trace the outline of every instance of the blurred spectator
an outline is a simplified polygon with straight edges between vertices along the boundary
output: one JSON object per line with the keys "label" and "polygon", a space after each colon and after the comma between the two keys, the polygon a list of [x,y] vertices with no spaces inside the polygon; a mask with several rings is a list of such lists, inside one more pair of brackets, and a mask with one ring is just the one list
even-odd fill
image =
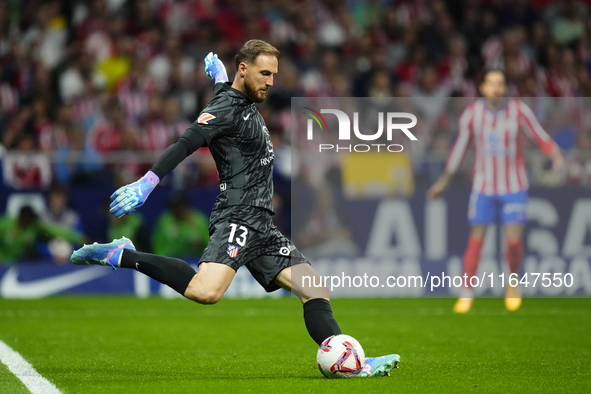
{"label": "blurred spectator", "polygon": [[162,116],[164,124],[167,129],[172,141],[182,135],[191,124],[187,119],[182,117],[180,114],[179,100],[174,97],[168,97],[163,100]]}
{"label": "blurred spectator", "polygon": [[187,195],[182,192],[174,192],[169,196],[168,209],[159,218],[155,227],[152,238],[153,253],[170,256],[190,258],[199,258],[206,246],[209,240],[208,219],[202,212],[192,208]]}
{"label": "blurred spectator", "polygon": [[[413,97],[411,100],[422,116],[431,121],[440,113],[442,108],[446,105],[450,93],[449,86],[439,84],[437,80],[437,72],[435,66],[431,65],[425,65],[420,71],[418,83],[412,91],[411,93]],[[426,96],[428,98],[435,98],[437,99],[425,100]]]}
{"label": "blurred spectator", "polygon": [[123,78],[127,76],[131,69],[130,48],[132,44],[130,38],[121,35],[121,36],[114,37],[114,51],[110,56],[98,63],[97,69],[105,79],[107,89],[112,91]]}
{"label": "blurred spectator", "polygon": [[19,100],[19,96],[18,91],[9,84],[5,82],[0,82],[0,126],[3,130],[6,125],[7,119],[9,115],[15,111],[18,107]]}
{"label": "blurred spectator", "polygon": [[51,0],[40,4],[36,12],[34,23],[23,34],[22,41],[25,46],[32,49],[35,55],[47,69],[53,69],[60,63],[65,53],[65,45],[67,38],[67,29],[65,17],[60,14],[61,1]]}
{"label": "blurred spectator", "polygon": [[289,109],[291,112],[291,98],[293,97],[302,95],[299,90],[298,83],[298,73],[296,68],[289,60],[281,63],[281,72],[277,74],[276,82],[272,89],[269,90],[269,98],[268,103],[274,111],[279,111],[285,109]]}
{"label": "blurred spectator", "polygon": [[81,21],[77,21],[77,25],[75,33],[76,38],[81,43],[84,50],[93,56],[95,63],[110,57],[111,43],[110,38],[107,33],[108,19],[106,0],[92,0],[90,3],[90,10],[86,7],[89,5],[82,2],[78,4],[78,15],[81,15]]}
{"label": "blurred spectator", "polygon": [[[217,11],[221,13],[220,18],[220,27],[222,27],[222,22],[226,22],[223,25],[235,32],[235,34],[240,34],[242,25],[234,16],[237,11],[237,4],[233,7],[228,7],[223,10],[208,10],[208,7],[201,1],[192,0],[182,1],[173,1],[165,0],[159,2],[158,14],[161,19],[165,23],[168,30],[175,35],[181,35],[187,32],[196,21],[201,21],[209,16],[213,16],[212,13]],[[230,25],[236,25],[233,29]]]}
{"label": "blurred spectator", "polygon": [[165,38],[164,51],[152,58],[148,66],[148,70],[151,76],[155,81],[160,91],[165,91],[169,85],[172,79],[173,73],[178,72],[180,77],[180,83],[187,82],[191,77],[192,72],[195,67],[195,63],[193,59],[183,53],[181,43],[179,37],[171,34]]}
{"label": "blurred spectator", "polygon": [[[0,3],[0,141],[10,158],[24,134],[33,135],[37,150],[59,157],[57,178],[64,182],[84,182],[84,175],[97,169],[102,154],[104,179],[127,179],[141,174],[152,159],[146,150],[156,154],[174,140],[212,97],[212,83],[203,73],[203,57],[212,50],[224,61],[231,80],[235,71],[233,55],[248,37],[266,39],[281,51],[279,70],[264,110],[268,128],[278,130],[288,147],[293,143],[291,133],[291,97],[415,96],[431,128],[437,127],[429,101],[417,97],[478,96],[475,82],[480,71],[489,66],[502,68],[506,72],[509,96],[591,97],[591,18],[588,1],[574,0],[533,2],[526,0],[483,1],[479,0],[451,1],[434,0],[287,2],[283,0],[206,2],[195,0],[100,0],[67,2],[63,0]],[[200,158],[177,167],[174,186],[216,183],[217,175],[205,148],[194,155]],[[431,157],[416,159],[418,150],[411,155],[414,168],[421,168],[420,160],[432,163]],[[73,155],[72,145],[87,153]],[[438,146],[444,146],[443,136],[437,135]],[[588,125],[581,121],[576,126],[585,131]],[[543,113],[544,101],[539,99],[539,112]],[[70,132],[81,129],[82,136]],[[122,164],[112,164],[124,157]]]}
{"label": "blurred spectator", "polygon": [[1,141],[3,146],[8,150],[15,149],[18,142],[20,138],[25,132],[25,127],[31,115],[31,111],[29,107],[26,107],[8,117],[6,125],[2,130],[1,135],[2,139]]}
{"label": "blurred spectator", "polygon": [[410,84],[414,84],[418,79],[421,67],[423,67],[427,62],[428,54],[425,48],[419,44],[409,49],[409,55],[406,59],[399,63],[396,69],[396,74],[401,81]]}
{"label": "blurred spectator", "polygon": [[73,104],[73,111],[74,119],[78,122],[85,133],[92,129],[95,125],[103,116],[101,105],[101,95],[105,96],[105,93],[97,87],[91,77],[87,76],[84,76],[84,90],[82,94],[74,99]]}
{"label": "blurred spectator", "polygon": [[173,173],[173,185],[177,188],[187,186],[209,187],[213,186],[217,187],[219,180],[219,175],[214,161],[208,147],[202,147],[178,165]]}
{"label": "blurred spectator", "polygon": [[589,132],[578,134],[575,149],[574,149],[566,155],[566,184],[574,186],[591,186],[591,157],[588,152],[591,152],[591,137]]}
{"label": "blurred spectator", "polygon": [[47,194],[47,210],[43,213],[42,218],[45,222],[53,225],[57,225],[62,227],[81,232],[83,231],[83,225],[80,217],[78,213],[68,206],[69,200],[68,189],[58,183],[54,183],[50,188]]}
{"label": "blurred spectator", "polygon": [[146,61],[139,57],[134,57],[131,70],[128,75],[118,82],[116,90],[116,96],[119,103],[124,110],[127,118],[131,121],[136,122],[140,122],[147,113],[148,109],[148,98],[156,92],[157,84],[155,80],[148,73],[146,69]]}
{"label": "blurred spectator", "polygon": [[575,59],[573,51],[569,49],[562,49],[557,51],[555,61],[553,61],[545,75],[546,90],[551,97],[573,97],[577,95],[578,87],[576,78]]}
{"label": "blurred spectator", "polygon": [[[68,190],[62,185],[55,183],[50,188],[47,195],[47,210],[41,214],[42,221],[49,225],[61,227],[70,231],[83,232],[83,225],[80,216],[73,209],[68,206],[69,201]],[[45,242],[39,241],[37,246],[41,256],[50,258],[55,262],[61,264],[67,264],[74,245],[69,241],[61,236],[51,238]]]}
{"label": "blurred spectator", "polygon": [[[47,240],[47,237],[60,237],[74,244],[81,244],[83,241],[83,235],[79,232],[41,221],[35,211],[29,206],[23,206],[21,209],[17,218],[6,216],[0,217],[0,264],[5,265],[10,265],[20,261],[33,259],[38,257],[37,242],[41,240]],[[71,249],[61,247],[61,256],[71,254]]]}
{"label": "blurred spectator", "polygon": [[497,19],[501,27],[512,26],[523,26],[528,28],[540,17],[532,4],[533,2],[529,0],[512,0],[508,1],[503,1],[499,2],[499,7],[497,11]]}
{"label": "blurred spectator", "polygon": [[[153,34],[156,30],[160,30],[158,23],[153,11],[151,1],[149,0],[137,0],[129,3],[132,3],[131,13],[135,17],[131,20],[127,19],[127,32],[130,34],[139,36],[139,39],[146,41],[150,45],[155,44],[155,38]],[[150,37],[141,37],[145,35]]]}
{"label": "blurred spectator", "polygon": [[421,43],[426,46],[430,54],[435,61],[441,58],[445,55],[447,42],[448,38],[455,34],[455,28],[453,20],[447,11],[443,1],[434,1],[432,7],[433,19],[432,23],[425,27],[421,35]]}
{"label": "blurred spectator", "polygon": [[73,116],[73,109],[71,105],[65,105],[58,108],[57,119],[54,121],[49,121],[49,119],[40,126],[37,135],[37,139],[40,150],[48,154],[56,151],[68,145],[68,129],[75,126],[75,122]]}
{"label": "blurred spectator", "polygon": [[533,68],[531,60],[527,55],[526,49],[523,46],[525,38],[525,32],[523,27],[518,26],[505,29],[501,35],[495,35],[490,37],[485,43],[482,49],[482,54],[484,61],[484,66],[490,68],[498,68],[506,71],[509,65],[514,69],[514,73],[521,77],[526,73],[531,72]]}
{"label": "blurred spectator", "polygon": [[98,73],[93,70],[93,61],[91,55],[85,51],[79,51],[79,53],[74,54],[70,61],[70,67],[63,71],[59,77],[59,86],[61,99],[65,102],[71,102],[76,98],[84,94],[86,80],[93,83],[97,87],[105,87],[105,80],[104,76]]}
{"label": "blurred spectator", "polygon": [[393,97],[393,92],[391,84],[390,77],[386,71],[382,70],[378,70],[373,74],[368,90],[368,97]]}
{"label": "blurred spectator", "polygon": [[577,55],[581,62],[584,67],[591,70],[591,17],[588,17],[585,22],[585,28],[584,33],[581,37],[577,44]]}
{"label": "blurred spectator", "polygon": [[337,70],[340,66],[341,60],[338,54],[333,51],[327,51],[321,55],[320,64],[320,68],[309,68],[301,77],[301,82],[305,96],[322,97],[332,96],[329,81],[335,70]]}
{"label": "blurred spectator", "polygon": [[[52,115],[54,114],[51,103],[48,98],[38,97],[32,101],[32,116],[29,123],[35,136],[36,145],[44,151],[51,150],[51,148],[46,145],[54,145],[54,147],[58,147],[64,141],[59,141],[60,137]],[[44,145],[40,145],[42,141]],[[49,141],[54,138],[54,141]]]}
{"label": "blurred spectator", "polygon": [[24,134],[20,136],[15,150],[10,150],[5,154],[3,165],[4,179],[6,184],[16,189],[33,189],[44,188],[50,185],[52,177],[51,165],[49,159],[46,155],[35,150],[35,141],[32,135]]}
{"label": "blurred spectator", "polygon": [[141,127],[141,146],[143,151],[162,152],[174,141],[175,137],[172,132],[165,123],[163,117],[163,106],[162,99],[159,95],[154,95],[149,98],[148,106],[148,110],[143,120]]}
{"label": "blurred spectator", "polygon": [[92,147],[84,142],[84,136],[81,130],[72,127],[67,130],[68,134],[68,145],[63,147],[57,151],[55,161],[55,174],[56,178],[60,183],[65,185],[80,184],[90,184],[95,183],[99,179],[103,179],[109,175],[101,173],[102,165],[100,157]]}
{"label": "blurred spectator", "polygon": [[101,121],[96,123],[89,136],[91,146],[99,153],[109,153],[123,148],[136,149],[139,145],[139,138],[137,130],[131,123],[126,120],[123,110],[117,103],[108,103],[105,112],[105,118]]}
{"label": "blurred spectator", "polygon": [[448,86],[450,90],[461,91],[464,87],[464,77],[467,73],[469,65],[467,55],[466,40],[460,35],[456,34],[451,36],[447,41],[447,55],[439,62],[437,70],[441,84]]}
{"label": "blurred spectator", "polygon": [[533,24],[531,30],[529,37],[529,41],[524,43],[523,49],[525,54],[527,55],[532,62],[539,64],[541,61],[543,54],[544,46],[548,39],[546,26],[542,22],[538,21]]}
{"label": "blurred spectator", "polygon": [[[392,42],[388,45],[385,61],[388,69],[396,69],[401,62],[409,56],[409,50],[417,45],[417,33],[414,27],[411,26],[403,30],[399,39],[393,32],[391,35]],[[392,19],[396,19],[397,17],[394,11],[390,9],[390,10],[386,16],[385,24],[384,28],[387,29],[387,26],[395,26],[388,20]]]}
{"label": "blurred spectator", "polygon": [[560,8],[560,14],[551,24],[551,30],[553,38],[560,44],[570,45],[571,44],[584,34],[584,25],[583,21],[586,14],[587,8],[578,0],[566,0],[559,3]]}

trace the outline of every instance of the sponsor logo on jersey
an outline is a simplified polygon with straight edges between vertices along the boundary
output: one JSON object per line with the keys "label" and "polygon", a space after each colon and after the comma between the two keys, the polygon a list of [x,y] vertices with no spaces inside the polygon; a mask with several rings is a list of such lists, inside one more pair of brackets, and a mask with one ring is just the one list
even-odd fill
{"label": "sponsor logo on jersey", "polygon": [[246,122],[249,118],[251,114],[250,113],[245,117],[243,118]]}
{"label": "sponsor logo on jersey", "polygon": [[230,257],[233,258],[237,256],[239,249],[240,248],[236,245],[232,244],[228,244],[227,247],[227,252]]}
{"label": "sponsor logo on jersey", "polygon": [[208,121],[212,120],[216,118],[217,117],[213,115],[208,113],[204,113],[200,115],[198,119],[198,123],[204,124],[208,124]]}
{"label": "sponsor logo on jersey", "polygon": [[282,247],[281,249],[280,247],[279,253],[284,256],[288,256],[289,255],[291,251],[290,252],[290,248],[286,247]]}
{"label": "sponsor logo on jersey", "polygon": [[272,156],[265,158],[260,159],[261,166],[265,166],[271,164],[273,162],[274,156],[273,154]]}

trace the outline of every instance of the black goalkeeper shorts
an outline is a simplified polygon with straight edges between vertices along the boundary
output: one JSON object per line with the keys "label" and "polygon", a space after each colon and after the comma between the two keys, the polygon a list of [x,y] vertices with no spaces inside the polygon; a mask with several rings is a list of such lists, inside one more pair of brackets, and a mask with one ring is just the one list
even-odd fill
{"label": "black goalkeeper shorts", "polygon": [[310,264],[303,254],[280,232],[272,222],[271,214],[267,210],[251,206],[237,205],[213,211],[210,218],[209,230],[210,240],[199,262],[212,262],[224,264],[237,271],[241,266],[245,265],[257,281],[268,293],[280,289],[275,283],[275,279],[282,270],[293,265],[304,263]]}

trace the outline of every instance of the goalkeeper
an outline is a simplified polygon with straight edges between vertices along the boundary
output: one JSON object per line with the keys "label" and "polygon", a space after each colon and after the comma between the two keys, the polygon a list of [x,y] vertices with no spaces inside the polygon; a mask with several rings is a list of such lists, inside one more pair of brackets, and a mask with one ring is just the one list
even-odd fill
{"label": "goalkeeper", "polygon": [[[296,294],[303,303],[305,325],[312,339],[319,344],[330,336],[342,333],[333,316],[327,288],[315,289],[314,294],[292,283],[292,266],[298,265],[298,273],[312,277],[318,276],[304,256],[272,223],[271,216],[274,212],[272,203],[273,189],[272,177],[274,153],[268,130],[254,103],[264,102],[278,70],[278,50],[264,41],[250,39],[235,55],[236,75],[233,83],[229,83],[223,63],[211,52],[205,60],[207,76],[215,80],[214,95],[197,119],[175,143],[168,147],[146,175],[136,182],[118,189],[111,197],[110,212],[118,217],[131,213],[143,205],[151,192],[164,176],[198,148],[208,146],[215,161],[220,178],[220,192],[212,209],[209,228],[210,240],[200,260],[198,273],[185,261],[175,258],[137,252],[131,241],[124,237],[107,244],[96,244],[85,246],[72,254],[71,262],[78,265],[89,264],[135,269],[172,288],[187,298],[201,304],[213,304],[219,301],[231,283],[238,268],[245,265],[257,281],[268,292],[283,288]],[[357,376],[383,376],[396,367],[400,359],[398,354],[366,359],[366,366]]]}

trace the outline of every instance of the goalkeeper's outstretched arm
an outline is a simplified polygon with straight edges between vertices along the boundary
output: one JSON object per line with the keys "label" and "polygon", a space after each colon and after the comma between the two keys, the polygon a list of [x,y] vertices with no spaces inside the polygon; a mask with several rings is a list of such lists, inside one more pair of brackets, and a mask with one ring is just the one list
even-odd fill
{"label": "goalkeeper's outstretched arm", "polygon": [[[122,187],[115,191],[111,197],[110,212],[117,217],[134,212],[138,208],[142,206],[148,197],[163,177],[174,169],[181,162],[187,157],[201,147],[207,146],[207,142],[205,138],[190,126],[178,140],[167,148],[148,172],[141,178],[137,181],[128,185]],[[210,52],[205,59],[205,69],[206,75],[217,83],[228,81],[226,70],[222,62],[218,59],[217,55]]]}
{"label": "goalkeeper's outstretched arm", "polygon": [[117,217],[130,213],[142,206],[161,179],[175,168],[181,162],[200,147],[207,146],[205,139],[197,132],[190,127],[178,140],[167,148],[148,172],[141,178],[137,181],[128,185],[122,187],[115,191],[111,197],[110,212]]}

